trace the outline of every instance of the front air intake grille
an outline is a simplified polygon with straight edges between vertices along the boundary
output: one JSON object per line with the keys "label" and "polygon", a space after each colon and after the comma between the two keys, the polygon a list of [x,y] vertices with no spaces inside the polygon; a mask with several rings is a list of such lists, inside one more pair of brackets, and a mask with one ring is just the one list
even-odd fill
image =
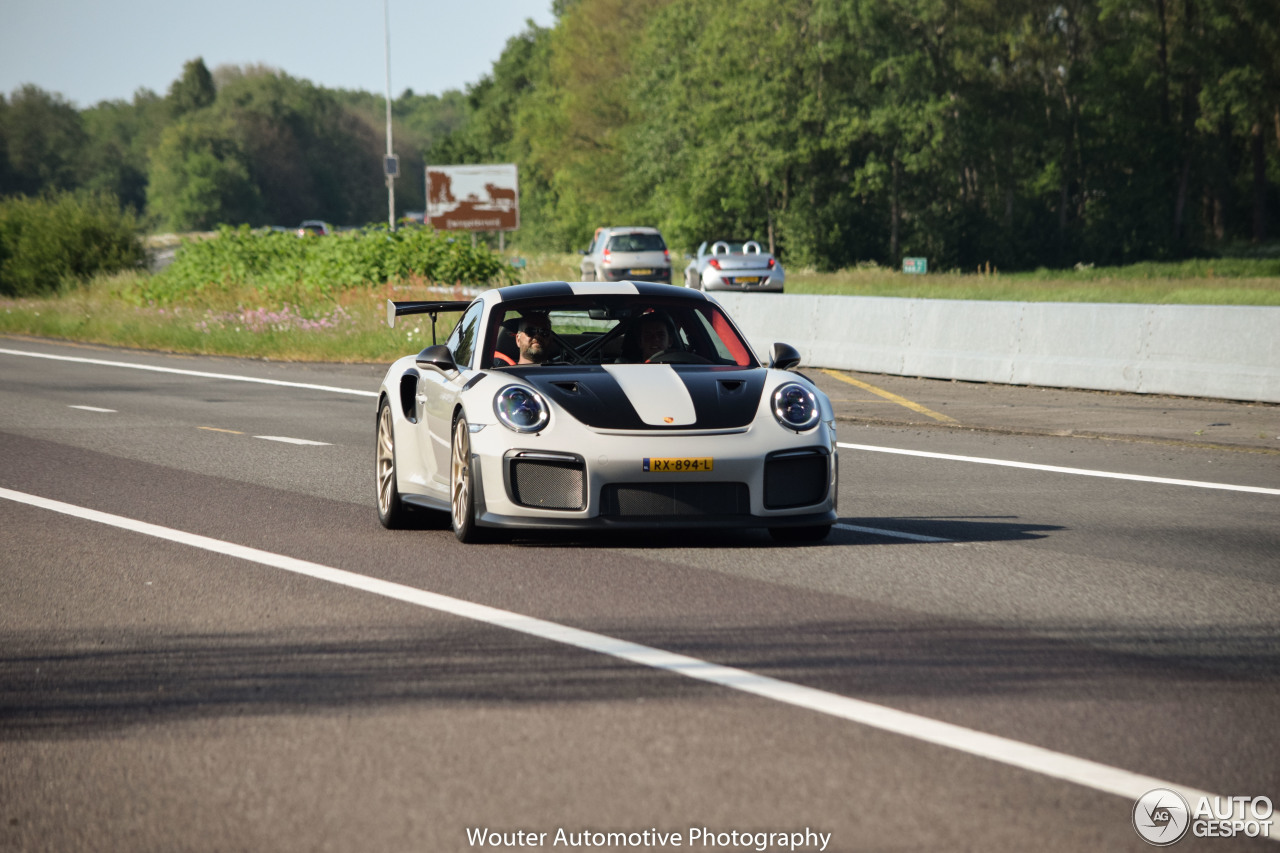
{"label": "front air intake grille", "polygon": [[718,483],[666,483],[645,483],[613,484],[605,486],[601,495],[601,515],[616,517],[670,517],[744,515],[750,512],[749,490],[745,483],[722,482]]}
{"label": "front air intake grille", "polygon": [[586,507],[585,486],[585,465],[581,459],[554,459],[518,456],[510,460],[509,481],[512,501],[526,507],[559,510],[582,510]]}
{"label": "front air intake grille", "polygon": [[825,452],[816,451],[790,452],[771,456],[766,460],[764,505],[769,510],[812,505],[824,501],[828,495],[829,457]]}

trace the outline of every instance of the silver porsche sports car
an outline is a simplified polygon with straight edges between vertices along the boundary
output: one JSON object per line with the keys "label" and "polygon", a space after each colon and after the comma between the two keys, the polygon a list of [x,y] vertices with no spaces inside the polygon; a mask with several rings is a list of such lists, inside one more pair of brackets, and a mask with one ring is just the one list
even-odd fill
{"label": "silver porsche sports car", "polygon": [[799,353],[787,344],[774,344],[768,366],[762,364],[720,305],[700,292],[645,282],[593,283],[545,282],[487,290],[471,302],[388,302],[388,323],[401,314],[461,314],[447,340],[392,363],[381,385],[376,426],[376,482],[379,519],[388,529],[405,525],[413,508],[448,512],[457,539],[470,543],[499,528],[586,529],[706,527],[765,527],[779,540],[812,541],[824,538],[836,520],[837,458],[834,413],[827,396],[798,372]]}
{"label": "silver porsche sports car", "polygon": [[738,240],[726,239],[702,242],[696,255],[685,255],[691,260],[684,271],[684,283],[686,287],[707,291],[722,290],[784,292],[785,273],[781,264],[773,254],[764,251],[759,243],[753,240]]}

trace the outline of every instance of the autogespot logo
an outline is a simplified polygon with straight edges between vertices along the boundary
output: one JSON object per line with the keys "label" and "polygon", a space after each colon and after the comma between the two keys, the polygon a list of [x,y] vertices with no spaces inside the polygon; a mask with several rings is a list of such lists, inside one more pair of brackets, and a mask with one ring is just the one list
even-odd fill
{"label": "autogespot logo", "polygon": [[1168,846],[1178,841],[1186,834],[1189,824],[1189,807],[1185,799],[1175,791],[1163,788],[1150,790],[1136,801],[1133,811],[1133,825],[1140,836],[1149,843],[1156,846]]}

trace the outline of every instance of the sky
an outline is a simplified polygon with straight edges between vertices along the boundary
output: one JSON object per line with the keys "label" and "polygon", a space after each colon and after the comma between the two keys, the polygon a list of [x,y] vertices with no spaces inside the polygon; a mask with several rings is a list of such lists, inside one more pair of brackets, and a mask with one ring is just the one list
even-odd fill
{"label": "sky", "polygon": [[140,87],[164,95],[187,61],[201,57],[212,72],[220,65],[266,65],[323,87],[384,93],[387,88],[387,26],[389,20],[390,85],[393,98],[410,89],[419,94],[439,94],[450,89],[463,90],[489,72],[509,38],[525,31],[527,18],[546,28],[554,23],[550,0],[209,0],[194,3],[181,0],[0,0],[0,92],[6,96],[27,82],[61,96],[82,110],[104,100],[130,100]]}

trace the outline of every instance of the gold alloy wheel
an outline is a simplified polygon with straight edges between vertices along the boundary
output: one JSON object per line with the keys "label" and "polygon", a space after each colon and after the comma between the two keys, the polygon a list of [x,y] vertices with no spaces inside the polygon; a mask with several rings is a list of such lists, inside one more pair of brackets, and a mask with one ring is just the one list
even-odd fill
{"label": "gold alloy wheel", "polygon": [[379,416],[376,449],[376,463],[377,495],[379,515],[384,524],[391,520],[394,512],[398,509],[398,496],[396,491],[395,448],[390,405],[383,403]]}
{"label": "gold alloy wheel", "polygon": [[467,541],[472,532],[474,526],[472,502],[469,439],[469,429],[465,417],[459,417],[454,426],[451,459],[451,504],[453,528],[458,538],[463,541]]}

